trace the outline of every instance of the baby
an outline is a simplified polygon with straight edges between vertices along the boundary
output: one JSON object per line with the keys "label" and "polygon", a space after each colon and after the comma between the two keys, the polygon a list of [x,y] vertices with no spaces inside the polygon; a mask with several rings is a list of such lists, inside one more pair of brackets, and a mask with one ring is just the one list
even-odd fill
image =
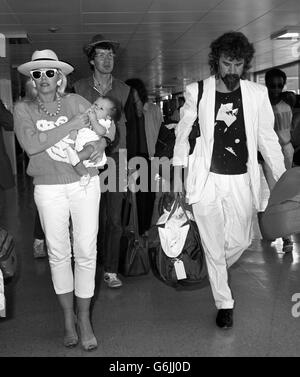
{"label": "baby", "polygon": [[[115,105],[108,97],[99,97],[87,111],[89,116],[91,127],[78,130],[71,131],[69,135],[69,139],[74,140],[74,149],[69,145],[67,146],[66,151],[70,162],[73,166],[76,172],[81,176],[80,183],[81,186],[86,186],[90,180],[90,176],[87,171],[86,167],[97,166],[97,167],[102,166],[106,163],[107,159],[105,153],[105,147],[111,143],[114,140],[116,131],[113,119],[116,110]],[[92,153],[94,152],[96,142],[99,146],[99,141],[103,149],[103,156],[100,162],[96,163],[88,161]]]}

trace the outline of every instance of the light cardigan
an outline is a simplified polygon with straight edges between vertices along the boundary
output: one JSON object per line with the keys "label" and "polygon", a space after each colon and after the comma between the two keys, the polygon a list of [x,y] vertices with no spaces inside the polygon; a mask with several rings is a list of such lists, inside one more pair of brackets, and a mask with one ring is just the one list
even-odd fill
{"label": "light cardigan", "polygon": [[[177,126],[176,131],[176,139],[173,158],[173,166],[188,166],[188,172],[186,188],[188,202],[192,204],[201,200],[201,197],[210,169],[214,140],[215,108],[216,84],[215,76],[212,76],[204,80],[203,93],[202,98],[200,102],[198,112],[201,135],[196,141],[196,145],[193,154],[189,156],[189,146],[188,137],[193,123],[197,116],[197,108],[198,83],[192,83],[186,87],[185,96],[185,103],[182,109],[182,117]],[[285,170],[283,155],[274,128],[274,117],[272,108],[270,104],[266,87],[256,83],[246,80],[240,80],[246,136],[247,138],[248,157],[247,168],[249,174],[250,182],[255,208],[259,209],[260,187],[260,174],[259,165],[257,159],[257,151],[260,151],[264,159],[271,169],[275,180],[278,180]]]}
{"label": "light cardigan", "polygon": [[[27,170],[27,174],[33,177],[33,182],[35,185],[44,184],[65,184],[79,181],[80,177],[76,172],[72,165],[65,162],[53,160],[46,151],[48,148],[52,147],[70,133],[70,128],[65,124],[75,115],[88,109],[91,105],[87,100],[76,94],[69,94],[62,97],[61,106],[61,110],[57,116],[51,117],[41,111],[36,101],[25,100],[16,103],[14,110],[14,129],[18,140],[21,146],[29,156],[29,162]],[[98,175],[98,170],[95,168],[88,168],[88,172],[92,176]],[[50,128],[54,121],[55,128]],[[41,127],[44,127],[44,131],[41,131]]]}

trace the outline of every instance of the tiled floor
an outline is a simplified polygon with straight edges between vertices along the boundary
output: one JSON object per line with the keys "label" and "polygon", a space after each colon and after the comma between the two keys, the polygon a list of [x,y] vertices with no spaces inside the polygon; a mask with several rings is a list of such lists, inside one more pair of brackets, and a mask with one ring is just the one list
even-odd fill
{"label": "tiled floor", "polygon": [[233,329],[225,331],[217,328],[215,324],[216,311],[209,286],[193,291],[176,291],[157,280],[151,273],[147,276],[123,279],[124,284],[121,289],[111,290],[102,283],[100,266],[97,273],[97,288],[93,309],[93,324],[100,346],[94,353],[86,353],[78,346],[70,351],[62,346],[62,335],[63,329],[62,316],[52,286],[48,261],[33,259],[32,247],[33,239],[33,212],[32,189],[28,179],[21,175],[18,180],[18,187],[7,193],[9,206],[4,220],[8,228],[15,237],[20,264],[20,274],[18,279],[6,286],[8,318],[0,320],[0,356],[64,356],[89,357],[110,356],[117,357],[152,356],[156,357],[189,356],[300,356],[300,307],[298,307],[299,318],[292,317],[292,307],[297,303],[292,301],[292,296],[296,293],[300,293],[300,244],[296,243],[293,252],[286,255],[281,252],[281,240],[271,245],[260,241],[257,223],[254,227],[254,238],[251,246],[230,270],[230,282],[236,303]]}

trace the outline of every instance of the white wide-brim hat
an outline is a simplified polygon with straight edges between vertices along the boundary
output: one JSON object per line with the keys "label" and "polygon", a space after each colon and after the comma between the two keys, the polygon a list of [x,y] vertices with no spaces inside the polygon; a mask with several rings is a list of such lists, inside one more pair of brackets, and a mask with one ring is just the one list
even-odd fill
{"label": "white wide-brim hat", "polygon": [[57,55],[51,50],[48,49],[44,50],[36,50],[33,54],[30,62],[25,63],[21,65],[17,68],[19,72],[27,76],[30,76],[30,71],[38,69],[47,68],[56,68],[61,70],[63,74],[67,75],[71,73],[74,69],[71,65],[63,61],[59,61]]}

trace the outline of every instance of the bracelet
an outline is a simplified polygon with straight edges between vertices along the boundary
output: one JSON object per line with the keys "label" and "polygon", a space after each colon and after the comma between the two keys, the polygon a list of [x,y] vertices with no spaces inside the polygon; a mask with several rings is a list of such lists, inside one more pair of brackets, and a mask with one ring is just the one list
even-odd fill
{"label": "bracelet", "polygon": [[291,141],[289,141],[283,144],[280,145],[283,147],[291,143]]}

